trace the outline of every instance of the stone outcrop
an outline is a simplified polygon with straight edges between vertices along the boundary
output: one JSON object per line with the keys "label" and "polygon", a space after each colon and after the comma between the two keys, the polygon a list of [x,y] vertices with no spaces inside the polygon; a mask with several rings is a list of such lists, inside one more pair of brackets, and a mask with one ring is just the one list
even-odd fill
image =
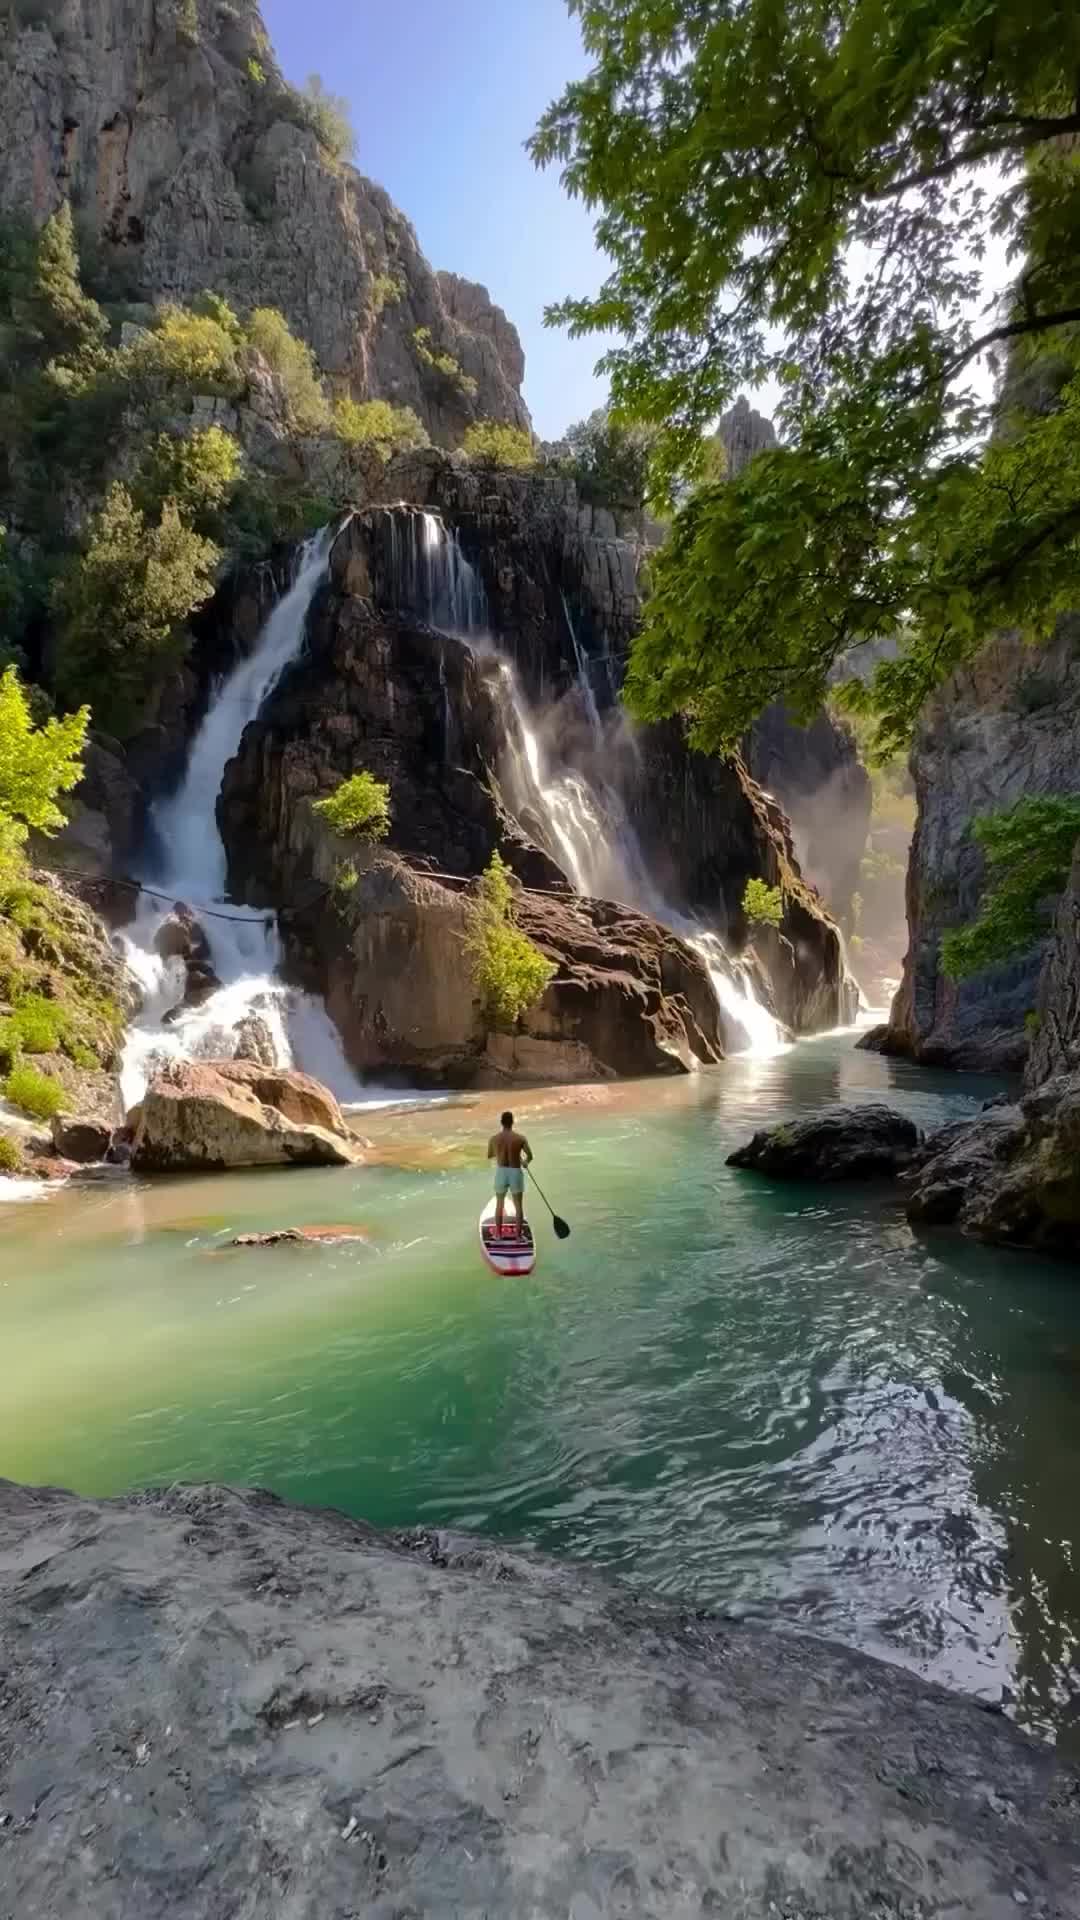
{"label": "stone outcrop", "polygon": [[746,395],[739,395],[733,405],[718,421],[717,436],[725,452],[728,477],[735,478],[756,454],[776,448],[779,442],[772,420],[752,408]]}
{"label": "stone outcrop", "polygon": [[172,912],[162,923],[155,936],[154,945],[159,955],[166,960],[177,959],[182,963],[184,974],[184,989],[182,999],[164,1018],[167,1024],[185,1010],[201,1006],[220,989],[221,983],[213,967],[209,939],[196,914],[185,902],[178,902]]}
{"label": "stone outcrop", "polygon": [[907,1201],[909,1217],[916,1222],[957,1225],[975,1237],[999,1244],[1033,1249],[1073,1259],[1080,1257],[1080,1073],[1053,1078],[1012,1106],[991,1106],[972,1123],[961,1123],[929,1138],[922,1158],[910,1177]]}
{"label": "stone outcrop", "polygon": [[837,1105],[781,1125],[757,1131],[749,1142],[729,1155],[726,1164],[782,1178],[825,1182],[893,1177],[905,1170],[915,1157],[921,1141],[920,1131],[908,1117],[882,1105],[871,1104],[856,1106]]}
{"label": "stone outcrop", "polygon": [[990,642],[972,665],[958,672],[929,704],[919,726],[911,759],[919,808],[908,873],[909,949],[888,1029],[886,1048],[930,1064],[989,1070],[1017,1070],[1024,1065],[1048,940],[1040,940],[1025,954],[958,984],[947,980],[940,965],[941,936],[948,928],[969,922],[977,913],[985,872],[983,858],[969,831],[973,818],[1006,808],[1029,794],[1075,793],[1080,762],[1080,661],[1077,654],[1078,622],[1073,615],[1063,620],[1053,641],[1035,651],[1014,635]]}
{"label": "stone outcrop", "polygon": [[78,1164],[92,1164],[104,1161],[111,1150],[113,1130],[105,1121],[91,1117],[61,1115],[54,1118],[51,1124],[51,1141],[56,1153],[63,1159]]}
{"label": "stone outcrop", "polygon": [[[209,287],[243,307],[276,306],[311,347],[336,388],[413,407],[439,444],[455,445],[472,419],[487,418],[529,424],[520,391],[524,359],[515,330],[480,287],[430,270],[410,224],[381,188],[323,151],[296,96],[281,77],[255,0],[104,0],[87,10],[79,0],[45,0],[36,7],[19,6],[0,55],[0,210],[43,219],[69,196],[101,284],[125,301],[189,300]],[[456,365],[449,374],[430,362],[441,355]]]}
{"label": "stone outcrop", "polygon": [[153,1078],[138,1109],[131,1163],[136,1171],[150,1173],[215,1171],[249,1166],[354,1165],[363,1158],[331,1093],[310,1077],[293,1071],[263,1068],[248,1062],[221,1061],[210,1063],[170,1063]]}
{"label": "stone outcrop", "polygon": [[287,1911],[291,1920],[486,1915],[489,1920],[671,1920],[684,1913],[764,1920],[771,1914],[827,1920],[946,1913],[958,1920],[1011,1920],[1020,1911],[1072,1920],[1080,1913],[1076,1778],[1054,1750],[964,1698],[829,1643],[701,1615],[508,1547],[431,1531],[391,1539],[339,1514],[286,1507],[266,1494],[188,1487],[103,1502],[0,1484],[0,1632],[4,1648],[4,1719],[0,1750],[0,1909],[24,1920],[210,1920]]}

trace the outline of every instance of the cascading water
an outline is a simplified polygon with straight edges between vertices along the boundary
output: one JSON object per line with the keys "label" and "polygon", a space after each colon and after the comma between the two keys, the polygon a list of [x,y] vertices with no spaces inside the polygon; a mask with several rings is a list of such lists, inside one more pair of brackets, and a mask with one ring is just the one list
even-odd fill
{"label": "cascading water", "polygon": [[[128,964],[142,986],[145,1005],[128,1035],[122,1065],[122,1091],[128,1108],[141,1097],[152,1065],[164,1059],[195,1059],[232,1054],[237,1024],[254,1014],[268,1029],[277,1064],[310,1070],[346,1102],[362,1102],[366,1092],[347,1064],[336,1029],[320,1000],[290,991],[279,977],[281,950],[274,914],[227,906],[227,862],[215,815],[226,766],[237,750],[244,731],[302,647],[309,607],[326,574],[335,529],[327,528],[303,546],[294,582],[268,618],[252,655],[235,669],[214,697],[192,745],[184,778],[174,795],[153,808],[152,825],[156,848],[141,878],[154,892],[142,895],[136,919],[121,936]],[[159,954],[157,937],[175,902],[191,907],[208,940],[211,966],[221,985],[201,1006],[184,1008],[185,972],[183,961]]]}
{"label": "cascading water", "polygon": [[[750,971],[727,955],[718,935],[690,919],[659,894],[617,788],[577,771],[551,765],[535,728],[514,667],[500,652],[490,632],[488,608],[481,581],[461,551],[457,538],[434,514],[409,515],[395,554],[395,590],[431,623],[460,635],[481,651],[493,650],[504,686],[505,780],[514,810],[539,821],[549,850],[581,893],[630,905],[669,926],[692,945],[704,961],[729,1036],[742,1037],[747,1051],[764,1055],[783,1051],[788,1042],[782,1026],[757,999]],[[574,651],[578,680],[597,758],[604,751],[604,728],[591,683],[588,665],[564,595],[562,605]]]}

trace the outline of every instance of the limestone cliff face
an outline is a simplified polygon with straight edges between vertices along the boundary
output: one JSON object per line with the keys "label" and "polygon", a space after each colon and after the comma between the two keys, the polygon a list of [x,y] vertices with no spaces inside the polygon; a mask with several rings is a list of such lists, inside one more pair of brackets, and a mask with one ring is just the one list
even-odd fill
{"label": "limestone cliff face", "polygon": [[1010,635],[991,641],[973,664],[955,675],[928,706],[917,733],[912,760],[919,809],[908,874],[909,952],[883,1045],[928,1063],[989,1070],[1020,1069],[1030,1043],[1026,1018],[1035,1008],[1048,941],[1043,939],[1020,957],[959,984],[947,980],[940,967],[942,932],[975,917],[984,880],[983,858],[968,829],[974,817],[1003,809],[1029,794],[1076,793],[1080,763],[1080,621],[1063,619],[1052,643],[1036,651]]}
{"label": "limestone cliff face", "polygon": [[[332,384],[359,397],[375,396],[415,408],[438,444],[454,444],[474,417],[529,424],[520,391],[525,365],[517,332],[481,287],[430,270],[410,224],[382,189],[346,165],[333,163],[305,125],[278,69],[255,0],[93,0],[42,0],[5,31],[0,61],[0,211],[44,218],[69,197],[92,265],[120,299],[187,300],[209,287],[243,306],[275,305],[313,348]],[[425,361],[414,335],[427,328],[432,352],[451,356],[462,377],[450,376]]]}
{"label": "limestone cliff face", "polygon": [[1027,1068],[1028,1086],[1036,1088],[1055,1076],[1068,1073],[1080,1075],[1080,843],[1074,855],[1069,881],[1058,905],[1053,932],[1039,984],[1036,1008],[1037,1017]]}

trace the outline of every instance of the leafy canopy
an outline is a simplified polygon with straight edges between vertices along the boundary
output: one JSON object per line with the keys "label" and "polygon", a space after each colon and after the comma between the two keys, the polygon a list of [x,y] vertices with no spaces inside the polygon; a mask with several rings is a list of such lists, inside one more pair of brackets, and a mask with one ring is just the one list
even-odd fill
{"label": "leafy canopy", "polygon": [[166,672],[183,657],[187,645],[183,622],[212,595],[221,550],[186,524],[174,499],[166,499],[155,522],[142,512],[125,485],[113,483],[99,512],[90,521],[82,550],[69,564],[54,589],[54,607],[59,619],[54,676],[59,697],[68,703],[91,697],[97,722],[123,738],[132,731]]}
{"label": "leafy canopy", "polygon": [[513,1028],[524,1012],[540,998],[558,969],[514,923],[512,875],[496,850],[480,880],[477,900],[471,905],[466,943],[473,981],[487,1019],[497,1027]]}
{"label": "leafy canopy", "polygon": [[58,795],[71,790],[82,776],[82,753],[90,714],[85,707],[61,719],[51,718],[42,726],[34,726],[29,701],[13,666],[0,673],[0,876],[8,880],[29,827],[50,835],[64,825],[65,817],[57,801]]}
{"label": "leafy canopy", "polygon": [[[531,144],[540,163],[560,162],[568,189],[598,209],[597,235],[612,268],[598,296],[566,301],[547,316],[578,334],[615,332],[622,340],[603,356],[617,416],[655,427],[654,481],[677,495],[679,476],[700,470],[704,433],[744,384],[780,383],[783,447],[760,453],[729,487],[708,484],[690,498],[662,555],[627,691],[646,719],[689,707],[700,746],[730,748],[763,705],[780,696],[801,716],[820,705],[831,668],[860,638],[897,633],[900,653],[849,698],[880,716],[884,753],[906,734],[925,696],[999,624],[1042,637],[1080,589],[1080,153],[1080,8],[1065,0],[1034,9],[1024,0],[738,0],[572,0],[593,66],[547,112]],[[997,436],[984,452],[990,413],[971,384],[976,361],[996,347],[1010,368]],[[979,308],[980,265],[992,243],[1009,249],[1017,281],[998,310]]]}
{"label": "leafy canopy", "polygon": [[395,452],[428,446],[430,442],[426,430],[413,409],[406,407],[396,407],[384,400],[371,400],[361,403],[344,396],[335,405],[333,419],[334,432],[346,445],[369,445],[385,459]]}
{"label": "leafy canopy", "polygon": [[985,854],[988,884],[978,916],[968,927],[947,932],[942,939],[942,963],[945,974],[960,981],[1028,950],[1045,934],[1054,903],[1065,883],[1080,830],[1080,796],[1039,796],[1025,798],[1009,809],[975,819],[970,832]]}
{"label": "leafy canopy", "polygon": [[529,470],[536,464],[536,452],[531,434],[526,430],[507,424],[488,420],[474,423],[466,431],[463,442],[463,452],[478,465],[515,470]]}
{"label": "leafy canopy", "polygon": [[387,837],[391,823],[390,788],[366,770],[362,770],[343,781],[331,795],[313,803],[314,811],[328,822],[336,833],[343,836],[354,836],[370,842],[382,841]]}
{"label": "leafy canopy", "polygon": [[293,335],[281,313],[272,308],[258,308],[251,314],[247,329],[249,341],[262,355],[284,385],[291,424],[298,432],[314,433],[329,423],[329,408],[319,380],[315,357],[311,348]]}
{"label": "leafy canopy", "polygon": [[649,427],[622,424],[607,407],[600,407],[568,429],[563,439],[567,452],[562,464],[575,482],[582,499],[589,503],[629,511],[640,511],[647,493],[650,461],[656,438],[655,431]]}
{"label": "leafy canopy", "polygon": [[751,924],[767,925],[777,928],[781,925],[783,917],[783,896],[780,886],[771,886],[759,876],[747,879],[742,902],[743,913]]}

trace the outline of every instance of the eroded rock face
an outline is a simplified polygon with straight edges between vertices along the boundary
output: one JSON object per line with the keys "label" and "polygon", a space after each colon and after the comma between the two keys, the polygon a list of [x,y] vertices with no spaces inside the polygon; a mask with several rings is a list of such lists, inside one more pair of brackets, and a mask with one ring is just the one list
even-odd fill
{"label": "eroded rock face", "polygon": [[1080,844],[1077,846],[1068,883],[1058,905],[1053,932],[1039,983],[1027,1071],[1027,1085],[1033,1089],[1056,1075],[1080,1071]]}
{"label": "eroded rock face", "polygon": [[757,1132],[748,1144],[728,1156],[727,1165],[755,1170],[775,1177],[829,1182],[894,1177],[910,1165],[921,1143],[920,1131],[910,1119],[883,1105],[838,1106]]}
{"label": "eroded rock face", "polygon": [[1018,1105],[988,1107],[975,1121],[952,1126],[930,1137],[906,1184],[909,1219],[932,1224],[955,1224],[975,1237],[1004,1245],[1035,1249],[1076,1260],[1080,1255],[1080,1073],[1058,1075],[1024,1097]]}
{"label": "eroded rock face", "polygon": [[908,873],[909,952],[889,1023],[888,1048],[927,1063],[996,1071],[1022,1068],[1029,1048],[1029,1016],[1036,1006],[1040,975],[1050,942],[1041,939],[1027,953],[958,984],[947,979],[940,966],[942,933],[976,917],[984,876],[983,858],[969,831],[972,818],[1006,808],[1029,794],[1075,793],[1080,762],[1080,623],[1072,615],[1061,622],[1053,643],[1035,650],[1011,636],[990,642],[971,666],[956,674],[926,709],[911,758],[919,808]]}
{"label": "eroded rock face", "polygon": [[[211,0],[102,0],[87,10],[79,0],[45,0],[5,37],[0,63],[0,209],[44,220],[66,196],[126,299],[189,299],[210,287],[244,307],[279,307],[339,388],[413,407],[439,444],[456,445],[470,420],[486,418],[529,424],[520,390],[524,363],[516,331],[480,286],[432,273],[411,226],[382,189],[347,166],[332,163],[297,117],[253,0],[224,7]],[[427,327],[434,354],[448,354],[460,371],[451,377],[424,361],[414,336]]]}
{"label": "eroded rock face", "polygon": [[62,1159],[79,1164],[92,1164],[105,1161],[112,1145],[113,1128],[105,1122],[91,1116],[83,1117],[60,1114],[51,1121],[51,1139],[56,1152]]}
{"label": "eroded rock face", "polygon": [[221,1061],[212,1063],[171,1063],[153,1078],[138,1110],[131,1164],[139,1172],[158,1173],[222,1170],[240,1167],[355,1164],[363,1157],[347,1129],[335,1098],[311,1077],[291,1071],[263,1068],[248,1062]]}
{"label": "eroded rock face", "polygon": [[287,1507],[269,1495],[189,1487],[104,1503],[0,1484],[0,1633],[4,1645],[6,1739],[0,1750],[0,1787],[11,1828],[0,1852],[0,1905],[23,1920],[147,1920],[149,1885],[155,1920],[206,1920],[279,1910],[286,1871],[290,1920],[415,1914],[541,1920],[674,1920],[679,1913],[762,1920],[772,1911],[829,1920],[939,1912],[964,1920],[1008,1920],[1022,1910],[1075,1920],[1080,1864],[1073,1775],[1056,1752],[971,1701],[825,1641],[674,1611],[669,1604],[504,1546],[428,1530],[392,1539],[340,1515]]}

